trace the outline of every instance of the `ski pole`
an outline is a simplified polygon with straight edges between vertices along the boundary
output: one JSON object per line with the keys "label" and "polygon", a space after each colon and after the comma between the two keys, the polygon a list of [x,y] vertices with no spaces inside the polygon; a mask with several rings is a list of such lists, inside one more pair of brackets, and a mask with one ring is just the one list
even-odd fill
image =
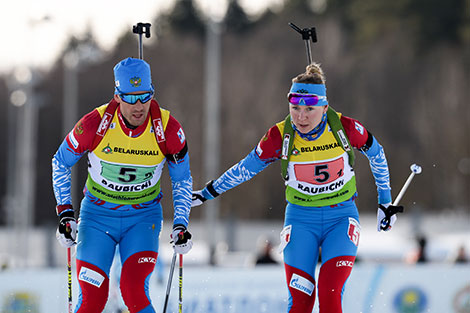
{"label": "ski pole", "polygon": [[175,266],[177,253],[175,252],[174,252],[171,263],[169,277],[166,291],[166,295],[164,304],[163,313],[166,313],[167,306],[168,304],[169,296],[171,288],[172,280],[173,275]]}
{"label": "ski pole", "polygon": [[142,59],[143,59],[143,49],[142,34],[146,34],[145,35],[146,38],[150,38],[150,28],[151,24],[149,23],[142,23],[140,22],[133,26],[133,33],[135,33],[139,35],[139,58]]}
{"label": "ski pole", "polygon": [[302,35],[302,39],[305,41],[307,58],[308,64],[306,65],[310,65],[312,62],[311,51],[310,38],[312,42],[313,43],[317,42],[317,39],[315,27],[308,28],[304,28],[302,29],[297,26],[291,22],[287,24],[292,27],[295,30]]}
{"label": "ski pole", "polygon": [[71,247],[67,248],[67,264],[68,284],[68,312],[71,313],[72,313],[72,279],[71,260]]}
{"label": "ski pole", "polygon": [[406,181],[404,185],[400,191],[398,195],[393,203],[394,206],[398,205],[399,202],[403,196],[410,184],[415,175],[415,174],[419,174],[422,172],[422,168],[418,165],[416,164],[412,164],[410,167],[411,173]]}
{"label": "ski pole", "polygon": [[179,313],[182,313],[182,308],[183,300],[182,296],[183,290],[182,291],[183,285],[183,255],[181,254],[179,254]]}
{"label": "ski pole", "polygon": [[384,229],[388,228],[390,224],[391,218],[394,214],[403,212],[403,207],[400,207],[396,208],[398,205],[401,199],[408,188],[412,180],[416,174],[420,174],[422,172],[422,168],[418,165],[413,163],[410,167],[411,173],[395,199],[392,205],[394,207],[392,211],[387,209],[385,213],[386,217],[382,220],[381,224],[381,228]]}

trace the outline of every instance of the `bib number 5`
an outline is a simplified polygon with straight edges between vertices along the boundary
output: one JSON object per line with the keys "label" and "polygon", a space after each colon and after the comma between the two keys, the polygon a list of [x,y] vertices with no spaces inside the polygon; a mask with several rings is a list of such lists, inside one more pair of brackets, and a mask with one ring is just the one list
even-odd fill
{"label": "bib number 5", "polygon": [[330,175],[328,171],[328,166],[327,164],[323,164],[321,165],[316,165],[315,168],[314,173],[315,177],[319,177],[314,179],[316,181],[319,183],[325,183],[330,177]]}
{"label": "bib number 5", "polygon": [[153,178],[155,172],[156,166],[151,166],[147,167],[143,166],[124,166],[116,164],[112,164],[101,161],[101,175],[106,179],[113,182],[123,184],[123,185],[130,184],[138,184],[143,183]]}
{"label": "bib number 5", "polygon": [[137,176],[136,175],[136,169],[134,168],[121,167],[118,178],[119,181],[125,183],[129,183],[135,180]]}
{"label": "bib number 5", "polygon": [[313,163],[309,164],[295,164],[294,169],[297,180],[306,182],[312,184],[316,185],[327,184],[343,176],[344,172],[344,164],[342,156],[341,158],[334,160],[326,162]]}

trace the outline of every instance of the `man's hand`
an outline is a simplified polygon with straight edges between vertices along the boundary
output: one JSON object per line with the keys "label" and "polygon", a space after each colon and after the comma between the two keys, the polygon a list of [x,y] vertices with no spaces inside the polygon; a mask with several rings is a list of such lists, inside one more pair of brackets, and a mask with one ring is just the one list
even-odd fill
{"label": "man's hand", "polygon": [[397,220],[397,218],[396,214],[399,213],[403,212],[403,206],[394,206],[390,204],[383,204],[385,205],[380,204],[378,209],[377,216],[377,231],[379,232],[383,230],[384,231],[389,231]]}
{"label": "man's hand", "polygon": [[170,236],[171,240],[170,243],[174,244],[173,245],[174,251],[179,254],[184,254],[188,253],[191,249],[193,245],[193,244],[191,240],[192,236],[189,231],[188,231],[184,225],[178,224],[179,225],[174,225],[172,233]]}
{"label": "man's hand", "polygon": [[76,244],[77,230],[77,225],[76,220],[74,216],[74,212],[69,210],[64,212],[59,215],[59,224],[56,233],[56,237],[59,242],[63,247],[67,248],[71,247]]}

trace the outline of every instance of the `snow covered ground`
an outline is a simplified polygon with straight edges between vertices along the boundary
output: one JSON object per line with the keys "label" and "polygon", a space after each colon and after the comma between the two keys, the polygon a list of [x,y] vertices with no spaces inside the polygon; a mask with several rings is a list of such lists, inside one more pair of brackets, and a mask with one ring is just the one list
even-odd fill
{"label": "snow covered ground", "polygon": [[[469,259],[470,245],[470,215],[444,212],[440,215],[424,216],[402,215],[391,232],[377,233],[375,216],[361,216],[361,234],[358,256],[360,260],[354,268],[348,283],[344,299],[345,312],[377,313],[416,312],[438,313],[445,312],[467,312],[470,301],[470,263],[463,265],[454,265],[453,260],[459,247],[463,245]],[[199,221],[191,221],[190,229],[194,236],[194,249],[185,257],[184,284],[184,313],[284,312],[288,301],[282,264],[261,267],[253,265],[257,254],[265,240],[273,241],[273,257],[280,261],[282,256],[275,251],[283,221],[266,222],[224,221],[208,226]],[[21,230],[0,228],[0,312],[63,312],[66,308],[66,250],[59,246],[55,238],[55,225],[48,228]],[[161,308],[165,293],[172,250],[168,242],[171,225],[167,223],[163,227],[159,260],[150,284],[151,298],[158,312]],[[119,270],[114,265],[111,276],[110,298],[106,312],[115,313],[117,308],[122,306],[119,289],[113,283]],[[424,235],[427,239],[428,264],[411,265],[417,246],[416,235]],[[178,290],[175,276],[168,312],[176,312]],[[216,267],[208,266],[210,258],[210,243],[213,238]],[[78,291],[76,278],[74,277],[74,302]],[[7,311],[12,306],[16,306],[17,311]],[[317,303],[313,312],[319,312]],[[27,311],[20,311],[21,306]]]}
{"label": "snow covered ground", "polygon": [[[394,264],[390,265],[361,263],[355,266],[347,284],[343,299],[344,312],[357,313],[459,313],[468,312],[470,300],[470,265],[433,264],[415,265]],[[185,267],[183,275],[183,313],[286,313],[288,297],[283,268],[280,264],[250,268],[229,268],[202,266]],[[65,268],[46,269],[8,270],[0,272],[0,312],[19,313],[60,313],[67,310],[67,277]],[[163,279],[156,279],[155,273],[149,281],[150,297],[157,312],[161,312],[165,298],[168,275],[168,265],[163,270]],[[116,313],[125,308],[118,287],[116,276],[111,276],[110,296],[104,313]],[[167,313],[178,312],[178,271],[175,271]],[[72,282],[73,290],[73,303],[77,303],[78,287],[75,275]],[[318,301],[316,301],[313,313],[318,313]]]}

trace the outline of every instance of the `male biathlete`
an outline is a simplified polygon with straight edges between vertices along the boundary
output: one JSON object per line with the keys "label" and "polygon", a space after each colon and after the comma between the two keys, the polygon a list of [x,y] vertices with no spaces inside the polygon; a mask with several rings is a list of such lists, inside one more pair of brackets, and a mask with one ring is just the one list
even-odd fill
{"label": "male biathlete", "polygon": [[[154,92],[149,64],[140,59],[126,58],[114,66],[115,90],[113,99],[82,117],[65,138],[52,160],[53,176],[53,189],[56,197],[59,220],[57,238],[64,247],[77,246],[76,265],[80,292],[75,312],[82,313],[102,312],[107,302],[109,285],[109,273],[117,244],[122,266],[120,286],[123,299],[130,312],[155,312],[149,298],[149,278],[154,268],[158,256],[159,240],[162,224],[162,207],[160,203],[162,196],[160,181],[163,168],[167,162],[172,185],[174,212],[172,238],[175,252],[185,254],[192,248],[191,235],[187,230],[191,204],[192,182],[187,144],[182,127],[169,111],[162,109],[153,98]],[[71,168],[85,153],[88,157],[88,176],[80,209],[77,238],[77,224],[71,198]]]}

